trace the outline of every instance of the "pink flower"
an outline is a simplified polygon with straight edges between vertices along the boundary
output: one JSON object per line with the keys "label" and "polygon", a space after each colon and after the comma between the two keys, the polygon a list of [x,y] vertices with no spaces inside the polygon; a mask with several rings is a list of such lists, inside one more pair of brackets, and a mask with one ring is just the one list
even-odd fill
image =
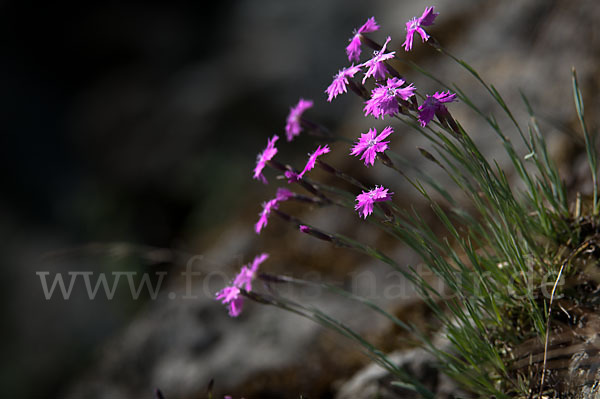
{"label": "pink flower", "polygon": [[361,134],[361,136],[354,146],[351,151],[351,155],[357,156],[362,153],[361,160],[364,160],[365,166],[373,165],[377,152],[384,152],[388,147],[389,141],[381,141],[394,132],[393,131],[392,127],[388,126],[382,130],[378,136],[375,128],[370,129],[367,133]]}
{"label": "pink flower", "polygon": [[319,145],[316,151],[312,154],[309,154],[309,159],[302,172],[298,175],[298,179],[302,178],[305,173],[313,169],[315,165],[317,158],[322,155],[330,152],[330,149],[327,144],[322,147],[320,146]]}
{"label": "pink flower", "polygon": [[294,193],[284,188],[278,188],[275,198],[263,203],[263,210],[259,214],[260,216],[258,221],[255,225],[255,231],[258,235],[263,228],[267,226],[268,222],[268,218],[272,210],[279,208],[279,203],[287,200],[295,196]]}
{"label": "pink flower", "polygon": [[264,262],[269,256],[267,253],[262,253],[254,258],[254,260],[247,266],[242,266],[240,273],[236,277],[233,282],[233,286],[245,289],[247,291],[251,291],[251,283],[255,276],[258,268],[260,264]]}
{"label": "pink flower", "polygon": [[351,65],[350,67],[344,68],[337,73],[334,77],[333,81],[326,91],[328,95],[328,102],[330,102],[340,94],[347,92],[346,86],[349,82],[348,83],[348,78],[352,78],[356,73],[360,71],[361,66],[357,66]]}
{"label": "pink flower", "polygon": [[392,39],[388,36],[380,51],[374,51],[374,55],[371,59],[364,63],[364,66],[368,68],[366,73],[364,75],[362,83],[364,84],[367,78],[371,76],[374,76],[376,80],[380,80],[384,79],[387,72],[388,72],[386,67],[383,61],[394,58],[395,50],[389,53],[385,53],[386,47],[389,42]]}
{"label": "pink flower", "polygon": [[259,265],[267,259],[269,255],[265,253],[257,256],[250,264],[243,266],[231,285],[224,288],[216,294],[216,299],[227,305],[229,309],[229,315],[232,317],[237,317],[241,312],[243,304],[243,298],[240,294],[242,289],[250,292],[252,288],[252,280],[255,278]]}
{"label": "pink flower", "polygon": [[384,189],[382,186],[378,187],[376,186],[373,190],[359,194],[356,198],[357,204],[354,209],[359,212],[359,215],[362,211],[362,216],[365,218],[373,212],[373,205],[375,202],[390,201],[393,193],[388,193],[388,189]]}
{"label": "pink flower", "polygon": [[302,115],[305,111],[313,106],[313,101],[300,98],[299,103],[295,106],[290,108],[290,111],[287,118],[286,126],[285,130],[286,130],[287,141],[291,141],[295,136],[299,135],[302,130],[301,123],[300,124]]}
{"label": "pink flower", "polygon": [[296,182],[300,180],[300,175],[297,173],[293,171],[287,170],[289,171],[285,171],[284,175],[288,180],[288,184],[290,184]]}
{"label": "pink flower", "polygon": [[280,138],[275,134],[272,139],[268,139],[267,146],[264,151],[257,156],[257,162],[256,166],[254,170],[254,179],[260,179],[264,184],[268,183],[262,172],[265,166],[267,161],[271,160],[276,154],[278,150],[275,147],[275,142]]}
{"label": "pink flower", "polygon": [[346,48],[346,52],[348,56],[349,61],[359,62],[359,59],[361,51],[361,37],[362,33],[368,33],[376,31],[380,29],[379,25],[375,21],[374,17],[370,17],[360,28],[354,32],[354,36],[350,40],[350,44]]}
{"label": "pink flower", "polygon": [[262,203],[263,209],[259,215],[260,215],[258,222],[255,225],[255,231],[258,235],[263,228],[267,226],[268,222],[268,218],[270,214],[273,209],[278,209],[278,203],[277,199],[273,199]]}
{"label": "pink flower", "polygon": [[383,117],[385,115],[395,115],[399,110],[399,106],[398,99],[407,100],[414,95],[415,88],[411,83],[408,87],[401,88],[405,81],[396,77],[392,78],[387,78],[387,85],[376,84],[376,88],[372,90],[371,98],[365,102],[365,116],[371,114],[376,118]]}
{"label": "pink flower", "polygon": [[324,145],[323,147],[319,146],[313,154],[309,154],[309,158],[304,168],[300,173],[295,173],[297,172],[291,170],[285,171],[284,175],[288,180],[288,184],[299,181],[304,175],[306,173],[314,168],[316,163],[317,158],[322,155],[330,152],[328,145]]}
{"label": "pink flower", "polygon": [[278,188],[277,192],[276,193],[276,200],[279,202],[285,201],[295,196],[295,193],[285,188]]}
{"label": "pink flower", "polygon": [[310,231],[310,228],[308,226],[304,225],[299,225],[299,230],[302,232],[306,233]]}
{"label": "pink flower", "polygon": [[229,309],[229,315],[232,317],[237,317],[241,312],[243,303],[243,299],[240,295],[240,288],[233,286],[228,286],[219,291],[216,295],[216,300],[220,300],[223,304],[227,304]]}
{"label": "pink flower", "polygon": [[449,91],[445,92],[436,92],[433,96],[427,95],[425,100],[422,105],[418,107],[419,113],[418,119],[422,127],[424,127],[433,119],[434,115],[439,114],[448,113],[447,108],[442,104],[446,103],[456,101],[456,94]]}
{"label": "pink flower", "polygon": [[428,26],[433,25],[435,19],[439,13],[434,13],[433,11],[434,7],[427,7],[419,18],[415,17],[410,20],[406,23],[406,38],[403,44],[406,51],[410,51],[412,47],[414,33],[418,33],[421,37],[423,42],[427,41],[430,37],[421,26]]}

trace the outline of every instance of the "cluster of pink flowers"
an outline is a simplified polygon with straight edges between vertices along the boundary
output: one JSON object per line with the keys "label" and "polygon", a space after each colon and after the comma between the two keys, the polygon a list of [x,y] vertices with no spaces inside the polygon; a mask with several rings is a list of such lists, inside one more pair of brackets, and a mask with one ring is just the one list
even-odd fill
{"label": "cluster of pink flowers", "polygon": [[[370,98],[366,100],[364,110],[365,116],[372,115],[376,118],[382,118],[386,115],[393,116],[397,115],[402,101],[406,101],[415,94],[416,89],[411,83],[405,86],[406,82],[398,77],[390,77],[383,83],[389,73],[387,62],[395,57],[395,51],[385,52],[391,39],[389,35],[380,50],[374,51],[372,58],[363,63],[356,65],[354,63],[350,66],[342,69],[335,75],[333,81],[326,90],[328,102],[330,102],[339,95],[346,92],[351,79],[364,68],[366,69],[363,75],[362,84],[364,85],[368,78],[372,77],[376,80],[375,87],[371,92]],[[432,120],[434,115],[443,115],[446,110],[444,103],[456,101],[456,95],[448,93],[436,93],[432,96],[427,95],[425,102],[418,107],[418,119],[423,128]],[[415,17],[406,23],[406,37],[403,45],[406,52],[411,50],[415,33],[420,35],[423,42],[428,41],[430,37],[422,27],[432,26],[438,14],[434,12],[434,7],[427,7],[420,17]],[[361,52],[360,48],[362,41],[366,39],[364,34],[379,30],[379,26],[375,21],[374,17],[370,17],[360,28],[356,30],[346,50],[350,62],[358,62]]]}
{"label": "cluster of pink flowers", "polygon": [[[444,104],[456,101],[456,94],[447,91],[425,96],[425,100],[419,105],[415,97],[416,89],[412,83],[406,83],[388,62],[396,57],[396,52],[386,50],[392,39],[388,36],[383,45],[379,45],[364,35],[381,29],[372,16],[359,28],[355,31],[345,52],[351,65],[340,69],[326,90],[328,102],[347,91],[348,86],[365,98],[364,109],[365,116],[371,115],[376,119],[396,116],[400,113],[414,116],[421,126],[426,127],[436,115],[442,124],[449,119],[449,113]],[[307,188],[306,181],[301,181],[306,174],[314,168],[319,157],[332,151],[328,145],[319,146],[309,157],[303,169],[299,172],[288,166],[284,166],[273,160],[278,151],[275,145],[279,137],[275,135],[267,141],[267,147],[258,155],[252,178],[268,183],[262,171],[268,165],[283,172],[288,183],[299,182]],[[388,125],[379,134],[376,128],[371,128],[356,141],[350,151],[350,155],[360,157],[366,166],[373,166],[378,156],[386,162],[391,162],[384,153],[389,147],[390,141],[385,140],[395,131]],[[257,257],[250,265],[244,266],[231,285],[226,287],[217,294],[217,298],[229,306],[229,314],[235,317],[240,313],[243,300],[240,294],[242,289],[249,291],[258,266],[267,258],[267,253]],[[286,120],[285,131],[287,142],[291,141],[305,129],[311,129],[314,124],[304,117],[304,113],[314,105],[314,101],[300,98],[297,104],[291,108]],[[415,17],[406,23],[406,36],[403,46],[405,51],[412,50],[414,34],[418,34],[424,43],[431,38],[423,28],[433,24],[438,14],[433,7],[427,7],[420,17]],[[392,200],[393,193],[387,188],[377,185],[374,189],[357,194],[354,210],[365,219],[374,212],[375,203]],[[258,235],[267,225],[270,214],[275,211],[284,218],[290,217],[278,210],[281,202],[300,197],[288,189],[278,188],[275,198],[263,203],[259,218],[254,228]],[[376,49],[370,59],[360,64],[361,45],[365,43]],[[326,234],[299,223],[299,231],[320,237],[331,239]],[[363,86],[371,76],[376,81],[370,92]],[[355,82],[354,78],[360,72],[364,72],[361,82]],[[321,164],[326,169],[333,169],[325,164]]]}
{"label": "cluster of pink flowers", "polygon": [[[348,92],[346,87],[349,83],[349,78],[353,78],[355,74],[362,70],[363,66],[367,69],[363,76],[362,84],[364,84],[368,78],[373,76],[377,80],[383,80],[388,72],[385,62],[395,57],[395,50],[386,54],[386,48],[391,39],[389,36],[381,49],[373,52],[373,57],[364,63],[355,66],[354,64],[339,71],[334,77],[333,81],[326,90],[329,103],[340,94]],[[352,53],[352,58],[349,54],[349,60],[354,60],[358,61],[358,55],[354,56],[356,54],[360,54],[359,50]],[[359,31],[366,26],[372,21],[374,24],[374,19],[372,16],[359,30]],[[352,40],[351,45],[357,37],[361,37],[362,33],[369,32],[373,30],[363,30],[359,36],[355,36]],[[360,46],[360,38],[357,45]],[[356,44],[352,46],[357,47]]]}
{"label": "cluster of pink flowers", "polygon": [[[389,77],[390,71],[385,62],[395,58],[395,51],[386,51],[391,39],[389,35],[380,49],[373,52],[373,56],[365,62],[355,65],[360,60],[361,46],[366,39],[372,47],[374,43],[364,35],[381,29],[372,16],[362,26],[355,30],[346,49],[347,58],[353,64],[338,71],[329,87],[325,90],[329,103],[340,94],[346,93],[351,79],[364,68],[362,82],[363,86],[369,77],[373,77],[376,83],[364,105],[365,116],[371,115],[377,119],[387,116],[396,116],[400,112],[415,111],[418,122],[424,128],[436,115],[441,119],[448,113],[444,103],[456,101],[456,94],[448,92],[437,92],[432,95],[426,95],[425,101],[417,107],[415,100],[409,101],[415,95],[416,89],[412,83],[408,83],[396,75]],[[378,153],[382,153],[388,149],[389,141],[383,141],[394,131],[389,125],[378,134],[375,128],[370,129],[367,133],[363,133],[349,153],[354,156],[359,156],[366,166],[373,166]],[[438,13],[434,12],[434,7],[427,7],[420,17],[414,17],[406,23],[406,36],[403,46],[406,51],[411,51],[414,35],[419,34],[424,42],[431,39],[423,27],[432,26]],[[314,105],[313,101],[302,99],[289,110],[285,130],[289,142],[303,130],[303,113]],[[317,158],[322,155],[330,152],[330,148],[326,145],[309,154],[309,159],[302,171],[286,170],[284,174],[289,183],[297,182],[309,171],[314,168]],[[364,218],[372,213],[373,203],[391,199],[391,194],[387,194],[382,197],[374,194],[381,193],[384,187],[379,187],[372,191],[373,195],[365,197],[365,192],[357,197],[358,207]],[[265,165],[278,152],[274,146],[277,136],[268,141],[267,148],[259,155],[253,177],[267,183],[261,172]],[[267,224],[267,219],[272,209],[277,209],[280,199],[276,198],[263,204],[263,209],[255,229],[258,234]]]}

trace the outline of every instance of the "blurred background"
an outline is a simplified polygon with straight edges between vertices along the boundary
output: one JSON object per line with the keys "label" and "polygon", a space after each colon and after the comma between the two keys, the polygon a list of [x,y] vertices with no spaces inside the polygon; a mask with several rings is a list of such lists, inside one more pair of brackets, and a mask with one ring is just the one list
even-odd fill
{"label": "blurred background", "polygon": [[[393,50],[401,50],[405,21],[432,4],[441,13],[430,33],[494,84],[526,124],[518,88],[523,89],[544,121],[552,150],[570,186],[585,193],[587,176],[572,101],[570,74],[572,65],[577,68],[591,125],[597,121],[599,102],[600,7],[595,0],[564,2],[547,0],[410,2],[236,0],[216,2],[84,2],[72,4],[40,4],[10,1],[0,4],[2,47],[0,67],[1,135],[0,253],[2,313],[0,383],[6,397],[127,398],[152,397],[154,388],[162,388],[167,398],[202,398],[210,379],[215,379],[215,392],[258,397],[333,397],[340,385],[367,360],[313,324],[278,310],[251,304],[239,319],[229,319],[224,308],[210,297],[243,265],[264,250],[272,254],[265,271],[347,280],[350,272],[367,270],[380,279],[390,279],[380,264],[312,241],[275,219],[260,237],[253,232],[261,202],[273,196],[278,183],[271,172],[269,187],[250,179],[256,156],[274,133],[283,138],[286,114],[300,96],[316,100],[309,117],[352,140],[371,126],[372,120],[362,117],[360,100],[350,93],[328,104],[324,92],[337,70],[347,65],[344,49],[353,30],[373,15],[383,28],[372,37],[381,42],[391,34]],[[70,298],[45,298],[38,272],[49,272],[48,278],[73,271],[148,273],[155,284],[163,274],[163,287],[155,299],[145,292],[135,301],[124,284],[119,286],[112,301],[100,295],[91,301],[82,285],[76,285]],[[470,91],[484,109],[493,110],[490,102],[464,73],[418,40],[410,57],[446,79]],[[324,307],[352,320],[388,350],[396,349],[395,332],[324,293],[316,299]],[[373,183],[391,175],[379,165],[368,171],[346,156],[348,145],[338,144],[329,161]],[[355,220],[341,217],[334,210],[318,209],[305,216],[325,227],[350,230],[369,241],[369,231],[354,228]],[[300,165],[316,145],[313,138],[302,136],[291,145],[280,145],[280,159]],[[417,139],[402,135],[395,148],[418,166]],[[193,288],[198,299],[184,299],[187,288],[181,274],[190,263],[200,274]],[[464,108],[457,106],[455,117],[477,135],[486,129]],[[398,68],[427,93],[437,90],[434,84],[399,64]],[[408,264],[418,261],[402,247],[389,249]],[[415,306],[409,294],[390,306]],[[500,150],[489,143],[488,153],[494,157]],[[220,278],[206,279],[216,269]]]}

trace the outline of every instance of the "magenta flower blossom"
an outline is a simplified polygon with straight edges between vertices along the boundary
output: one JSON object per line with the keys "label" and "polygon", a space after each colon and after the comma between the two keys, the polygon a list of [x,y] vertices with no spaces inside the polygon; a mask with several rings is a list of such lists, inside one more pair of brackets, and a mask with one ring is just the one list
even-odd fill
{"label": "magenta flower blossom", "polygon": [[273,209],[278,209],[278,203],[277,199],[272,199],[262,204],[263,208],[259,215],[260,215],[258,222],[255,225],[255,231],[258,235],[263,228],[267,226],[268,222],[268,218],[270,214]]}
{"label": "magenta flower blossom", "polygon": [[232,317],[237,317],[241,312],[243,304],[243,297],[239,295],[241,294],[241,288],[247,291],[251,291],[252,287],[252,281],[255,277],[259,265],[267,259],[269,255],[265,253],[257,256],[250,264],[243,266],[231,285],[224,288],[216,294],[216,299],[227,305],[229,309],[229,315]]}
{"label": "magenta flower blossom", "polygon": [[253,178],[261,180],[264,184],[268,183],[262,172],[265,166],[267,161],[271,160],[276,154],[278,150],[275,147],[275,142],[280,138],[275,134],[272,139],[268,139],[267,146],[264,151],[257,156],[257,162],[256,166],[254,170],[254,174]]}
{"label": "magenta flower blossom", "polygon": [[346,51],[348,58],[350,62],[359,62],[359,58],[361,53],[361,35],[364,33],[368,33],[376,31],[380,28],[375,21],[374,17],[370,17],[360,28],[354,32],[354,36],[350,40],[350,44],[346,47]]}
{"label": "magenta flower blossom", "polygon": [[328,145],[324,145],[323,147],[319,146],[318,147],[316,151],[312,154],[309,154],[309,159],[302,172],[298,175],[298,179],[302,178],[305,173],[313,169],[315,165],[317,158],[322,155],[330,152],[330,149]]}
{"label": "magenta flower blossom", "polygon": [[285,171],[284,175],[288,180],[288,184],[290,184],[296,182],[300,180],[300,175],[297,173],[293,171],[287,170],[289,171]]}
{"label": "magenta flower blossom", "polygon": [[386,47],[392,38],[388,36],[380,51],[374,51],[373,58],[364,63],[364,66],[368,68],[364,75],[362,83],[364,84],[367,78],[371,76],[374,76],[376,80],[380,80],[384,79],[388,71],[383,61],[394,58],[395,50],[389,53],[385,53]]}
{"label": "magenta flower blossom", "polygon": [[444,104],[445,103],[456,101],[456,94],[449,91],[445,92],[436,92],[433,96],[427,95],[425,100],[422,105],[418,107],[419,113],[418,119],[422,127],[424,127],[433,119],[434,115],[439,114],[448,113],[447,109]]}
{"label": "magenta flower blossom", "polygon": [[251,283],[255,276],[258,268],[269,256],[267,253],[262,253],[254,258],[254,259],[249,265],[245,265],[241,268],[240,272],[236,277],[233,282],[233,286],[240,288],[242,288],[247,291],[251,291],[252,288]]}
{"label": "magenta flower blossom", "polygon": [[313,106],[313,101],[300,98],[300,99],[296,106],[291,107],[287,119],[286,126],[285,130],[286,130],[287,141],[291,141],[295,136],[299,135],[302,130],[302,127],[300,122],[302,115],[305,111]]}
{"label": "magenta flower blossom", "polygon": [[243,297],[240,296],[240,288],[233,286],[228,286],[219,291],[216,295],[216,299],[227,305],[229,310],[228,312],[231,317],[237,317],[241,312],[243,304]]}
{"label": "magenta flower blossom", "polygon": [[278,188],[275,198],[263,203],[263,210],[259,214],[260,216],[258,221],[255,225],[255,231],[258,235],[263,228],[267,226],[268,222],[268,218],[272,210],[279,208],[279,203],[290,199],[296,195],[292,192],[284,188]]}
{"label": "magenta flower blossom", "polygon": [[407,100],[414,95],[415,87],[411,84],[405,88],[400,87],[406,82],[403,79],[395,78],[387,78],[387,85],[376,84],[376,88],[372,90],[371,98],[365,102],[365,116],[371,114],[376,118],[383,117],[385,115],[395,115],[399,110],[399,106],[398,99]]}
{"label": "magenta flower blossom", "polygon": [[278,188],[275,199],[279,202],[286,201],[295,196],[295,193],[285,188]]}
{"label": "magenta flower blossom", "polygon": [[392,127],[388,126],[382,130],[378,136],[375,128],[370,129],[367,133],[362,134],[359,140],[355,144],[351,151],[351,155],[357,156],[362,153],[361,160],[364,160],[365,166],[373,165],[377,152],[384,152],[388,147],[389,141],[381,141],[394,132],[393,131]]}
{"label": "magenta flower blossom", "polygon": [[299,225],[299,230],[304,233],[306,233],[310,231],[310,228],[308,226],[304,225]]}
{"label": "magenta flower blossom", "polygon": [[373,206],[375,202],[390,201],[393,193],[388,193],[388,189],[383,188],[383,186],[377,187],[376,185],[375,189],[360,194],[356,197],[357,205],[355,205],[355,210],[359,212],[365,218],[370,215],[373,211]]}
{"label": "magenta flower blossom", "polygon": [[403,44],[405,51],[410,51],[412,48],[413,38],[415,33],[417,33],[421,36],[422,42],[426,42],[430,37],[421,26],[428,26],[433,25],[435,19],[439,13],[434,13],[433,11],[434,7],[426,7],[423,13],[419,18],[415,17],[410,20],[406,23],[406,38]]}
{"label": "magenta flower blossom", "polygon": [[316,163],[317,158],[322,155],[330,152],[330,148],[326,145],[322,147],[320,145],[313,154],[309,154],[309,158],[304,168],[299,174],[294,171],[290,170],[285,171],[284,175],[288,180],[289,184],[299,181],[304,175],[306,173],[314,168]]}
{"label": "magenta flower blossom", "polygon": [[334,77],[333,81],[327,89],[326,92],[328,95],[328,102],[330,102],[340,94],[347,92],[346,86],[349,84],[348,79],[354,77],[355,74],[361,70],[361,65],[355,67],[353,63],[350,67],[344,68],[337,73]]}

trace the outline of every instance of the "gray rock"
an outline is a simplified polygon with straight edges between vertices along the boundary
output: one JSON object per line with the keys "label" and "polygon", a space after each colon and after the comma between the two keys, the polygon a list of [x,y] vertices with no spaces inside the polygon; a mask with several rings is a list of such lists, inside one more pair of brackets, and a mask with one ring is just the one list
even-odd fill
{"label": "gray rock", "polygon": [[[440,371],[437,359],[432,354],[421,348],[415,348],[391,353],[387,357],[392,363],[408,371],[429,390],[434,393],[436,398],[447,399],[459,397],[463,398],[470,397],[462,391],[454,381]],[[395,377],[386,370],[375,364],[370,364],[358,372],[340,387],[335,399],[419,399],[420,395],[410,389],[392,385]],[[440,345],[448,346],[447,341],[444,345],[440,340]]]}

